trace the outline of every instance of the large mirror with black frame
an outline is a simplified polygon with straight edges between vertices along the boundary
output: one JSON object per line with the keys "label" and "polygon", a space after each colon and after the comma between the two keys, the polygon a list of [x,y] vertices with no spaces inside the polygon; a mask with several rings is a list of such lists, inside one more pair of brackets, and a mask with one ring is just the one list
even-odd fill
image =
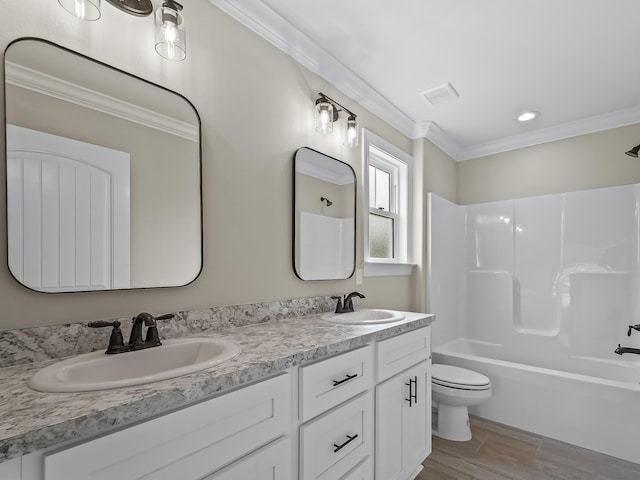
{"label": "large mirror with black frame", "polygon": [[341,161],[306,147],[297,150],[294,157],[293,248],[293,264],[296,275],[303,280],[316,280],[347,279],[353,275],[355,268],[355,223],[356,201],[356,177],[352,167]]}
{"label": "large mirror with black frame", "polygon": [[179,94],[46,41],[30,38],[16,40],[7,47],[4,57],[5,79],[8,263],[12,276],[28,288],[46,293],[180,286],[191,283],[202,269],[202,221],[200,119],[193,105]]}

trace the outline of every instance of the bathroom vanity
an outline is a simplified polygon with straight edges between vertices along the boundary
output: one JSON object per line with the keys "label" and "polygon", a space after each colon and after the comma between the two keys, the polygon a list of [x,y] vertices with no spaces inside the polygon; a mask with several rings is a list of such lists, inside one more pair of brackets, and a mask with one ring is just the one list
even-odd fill
{"label": "bathroom vanity", "polygon": [[[414,478],[431,449],[430,315],[407,313],[401,322],[368,326],[328,324],[320,315],[279,320],[216,332],[238,343],[243,353],[223,365],[191,375],[144,386],[78,394],[41,394],[13,384],[14,391],[24,388],[25,404],[34,404],[33,416],[38,419],[57,403],[64,412],[51,413],[50,426],[27,426],[13,439],[0,437],[0,452],[5,460],[0,466],[2,480],[171,479],[198,480],[263,479],[406,480]],[[10,367],[18,377],[27,378],[36,366]],[[2,419],[12,411],[1,411]]]}

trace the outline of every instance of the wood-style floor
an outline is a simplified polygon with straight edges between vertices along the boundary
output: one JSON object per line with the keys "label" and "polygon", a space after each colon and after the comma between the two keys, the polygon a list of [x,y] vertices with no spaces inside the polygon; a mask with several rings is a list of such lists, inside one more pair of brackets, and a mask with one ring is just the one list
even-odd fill
{"label": "wood-style floor", "polygon": [[[471,417],[471,424],[473,439],[467,442],[451,442],[434,436],[432,453],[423,464],[424,468],[416,480],[625,480],[640,480],[640,465],[624,461],[523,431],[513,429],[477,418]],[[640,449],[640,438],[637,447]]]}

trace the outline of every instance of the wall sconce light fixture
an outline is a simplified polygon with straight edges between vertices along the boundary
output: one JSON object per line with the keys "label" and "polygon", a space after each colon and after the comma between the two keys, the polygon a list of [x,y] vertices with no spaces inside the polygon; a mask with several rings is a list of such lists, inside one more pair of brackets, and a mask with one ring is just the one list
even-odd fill
{"label": "wall sconce light fixture", "polygon": [[[186,46],[184,20],[181,12],[183,6],[172,0],[165,0],[162,5],[156,11],[156,25],[155,44],[156,52],[164,58],[174,61],[182,61],[186,56]],[[58,0],[58,2],[66,11],[83,20],[92,21],[98,20],[101,16],[101,0]],[[110,4],[123,12],[140,17],[150,16],[153,12],[153,5],[151,0],[105,0]]]}
{"label": "wall sconce light fixture", "polygon": [[319,97],[316,101],[315,107],[316,117],[316,131],[324,134],[331,133],[333,129],[333,123],[338,120],[340,111],[346,112],[348,116],[345,128],[344,144],[349,147],[356,147],[359,143],[359,135],[357,117],[355,114],[331,98],[320,92]]}
{"label": "wall sconce light fixture", "polygon": [[627,155],[636,158],[638,158],[638,156],[640,149],[640,144],[634,147],[630,150],[624,153]]}
{"label": "wall sconce light fixture", "polygon": [[162,5],[156,10],[155,17],[156,28],[155,43],[156,52],[162,57],[172,61],[183,61],[186,57],[186,39],[184,27],[184,20],[182,14],[180,13],[183,8],[180,4],[172,0],[165,0]]}

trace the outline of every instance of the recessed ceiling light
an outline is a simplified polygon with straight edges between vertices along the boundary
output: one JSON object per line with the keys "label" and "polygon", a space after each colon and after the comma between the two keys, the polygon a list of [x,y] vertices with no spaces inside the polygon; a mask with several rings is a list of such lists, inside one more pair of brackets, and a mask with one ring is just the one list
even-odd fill
{"label": "recessed ceiling light", "polygon": [[524,112],[517,117],[519,121],[524,122],[529,121],[534,119],[540,115],[540,112],[534,111],[526,111],[528,112]]}

